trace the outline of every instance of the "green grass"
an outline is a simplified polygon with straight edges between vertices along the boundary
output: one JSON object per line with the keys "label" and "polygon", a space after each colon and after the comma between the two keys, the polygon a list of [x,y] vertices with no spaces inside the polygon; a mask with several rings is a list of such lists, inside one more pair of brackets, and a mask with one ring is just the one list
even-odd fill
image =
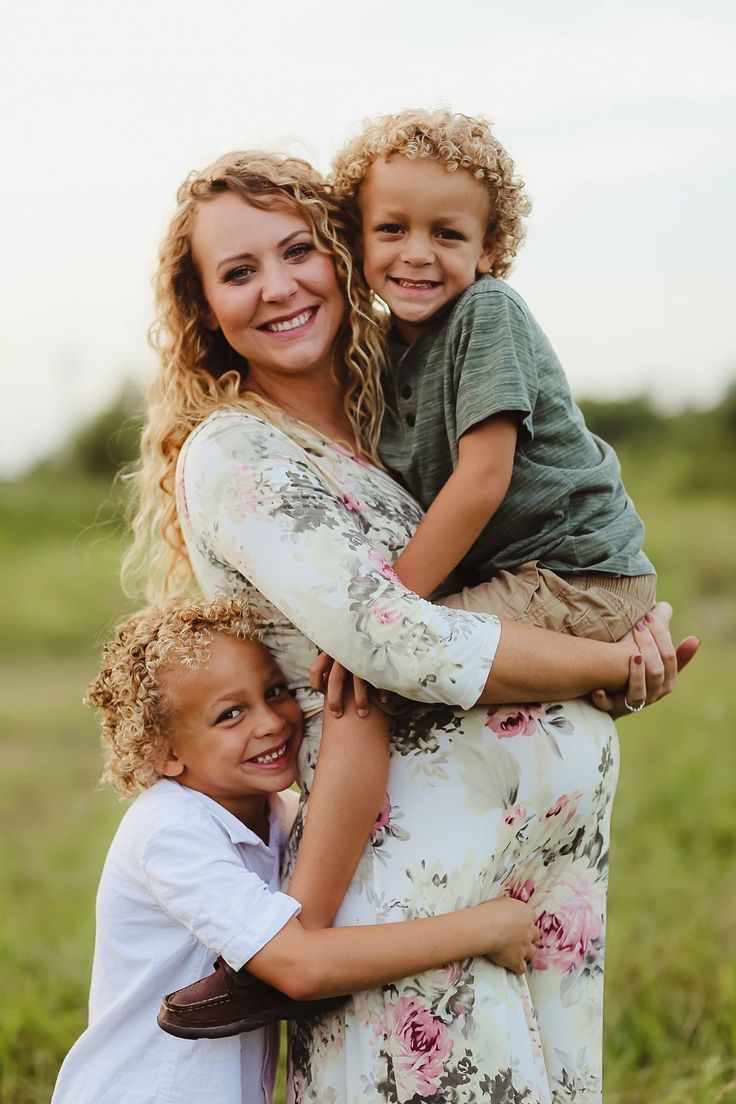
{"label": "green grass", "polygon": [[[656,466],[628,458],[628,483],[648,524],[648,550],[660,570],[660,594],[675,604],[677,632],[699,631],[704,639],[703,651],[670,700],[621,725],[622,769],[614,816],[607,961],[606,1082],[608,1104],[725,1104],[736,1099],[736,863],[736,754],[732,735],[736,710],[736,612],[733,595],[736,506],[731,498],[677,495],[670,464],[660,457]],[[57,485],[48,473],[41,480],[1,487],[0,595],[6,628],[1,644],[3,677],[0,710],[1,834],[5,844],[0,872],[0,960],[3,964],[3,999],[0,1009],[0,1101],[5,1104],[46,1104],[60,1061],[84,1024],[93,932],[94,891],[106,849],[123,808],[111,794],[97,790],[98,753],[96,725],[80,701],[96,664],[97,642],[128,604],[119,593],[117,570],[123,540],[115,525],[90,529],[105,488],[79,479]]]}

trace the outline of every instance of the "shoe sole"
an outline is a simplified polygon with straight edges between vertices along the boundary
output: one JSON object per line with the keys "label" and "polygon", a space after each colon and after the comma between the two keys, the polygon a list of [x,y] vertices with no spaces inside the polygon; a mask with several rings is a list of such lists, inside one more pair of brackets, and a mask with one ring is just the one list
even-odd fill
{"label": "shoe sole", "polygon": [[189,1027],[170,1023],[161,1013],[157,1018],[158,1026],[167,1033],[178,1038],[189,1040],[227,1038],[259,1029],[279,1020],[298,1021],[319,1017],[340,1007],[348,1000],[344,998],[334,998],[322,1008],[315,1008],[295,1016],[293,1008],[279,1010],[274,1008],[267,1017],[250,1017],[225,1024],[196,1027]]}
{"label": "shoe sole", "polygon": [[162,1030],[175,1037],[187,1040],[226,1038],[259,1029],[274,1021],[273,1019],[255,1021],[251,1018],[224,1025],[216,1025],[205,1027],[193,1028],[172,1024],[158,1016],[157,1021],[158,1025]]}

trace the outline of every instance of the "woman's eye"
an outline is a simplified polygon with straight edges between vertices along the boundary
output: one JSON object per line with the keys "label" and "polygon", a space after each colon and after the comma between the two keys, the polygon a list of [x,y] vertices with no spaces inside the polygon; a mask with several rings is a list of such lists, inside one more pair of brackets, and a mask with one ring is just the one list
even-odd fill
{"label": "woman's eye", "polygon": [[237,719],[243,712],[242,706],[235,706],[223,711],[218,717],[216,723],[217,724],[231,720]]}
{"label": "woman's eye", "polygon": [[242,283],[249,279],[255,270],[251,266],[243,265],[239,265],[227,271],[224,277],[224,282],[229,283]]}
{"label": "woman's eye", "polygon": [[297,243],[288,249],[286,255],[287,259],[293,259],[297,260],[305,258],[316,250],[313,242],[303,242],[301,243]]}

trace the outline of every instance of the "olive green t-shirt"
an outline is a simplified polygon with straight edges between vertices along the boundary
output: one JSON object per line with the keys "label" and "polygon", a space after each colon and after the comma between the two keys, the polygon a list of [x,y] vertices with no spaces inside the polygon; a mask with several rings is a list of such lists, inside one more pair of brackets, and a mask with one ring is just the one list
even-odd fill
{"label": "olive green t-shirt", "polygon": [[469,287],[435,326],[410,346],[392,345],[393,379],[387,390],[388,410],[381,431],[380,456],[427,509],[458,463],[458,441],[465,432],[494,414],[511,413],[517,417],[519,430],[511,482],[504,500],[460,565],[464,585],[476,585],[498,571],[534,560],[559,573],[598,572],[629,576],[655,572],[642,547],[644,528],[621,481],[620,467],[614,449],[587,430],[581,412],[573,402],[564,372],[549,342],[520,296],[502,281],[485,276]]}

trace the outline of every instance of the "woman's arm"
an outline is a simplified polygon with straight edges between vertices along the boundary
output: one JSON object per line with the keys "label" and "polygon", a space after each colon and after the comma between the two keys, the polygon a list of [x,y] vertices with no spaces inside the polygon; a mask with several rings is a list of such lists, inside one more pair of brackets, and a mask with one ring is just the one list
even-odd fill
{"label": "woman's arm", "polygon": [[181,511],[187,541],[195,541],[204,554],[242,573],[309,638],[346,668],[374,684],[415,700],[446,703],[466,708],[478,703],[576,697],[597,689],[616,690],[625,685],[632,645],[588,641],[516,624],[501,625],[492,617],[435,606],[404,588],[357,522],[356,516],[327,484],[307,453],[281,431],[249,415],[233,411],[203,426],[182,453],[189,518]]}

